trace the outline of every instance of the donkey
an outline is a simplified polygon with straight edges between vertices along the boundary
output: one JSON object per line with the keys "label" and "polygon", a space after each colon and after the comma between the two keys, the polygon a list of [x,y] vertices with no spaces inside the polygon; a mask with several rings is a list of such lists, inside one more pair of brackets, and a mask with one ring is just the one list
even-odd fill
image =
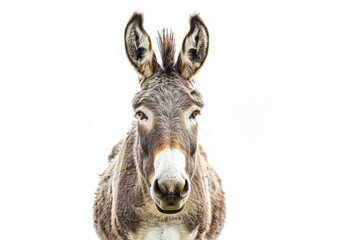
{"label": "donkey", "polygon": [[157,61],[150,39],[143,26],[143,15],[135,12],[125,28],[125,47],[128,58],[139,75],[141,90],[134,96],[133,105],[136,120],[125,138],[116,145],[109,156],[108,168],[101,174],[94,205],[94,225],[100,239],[123,240],[212,240],[217,238],[223,227],[225,215],[225,201],[220,178],[208,163],[206,155],[202,148],[197,142],[197,124],[196,119],[204,105],[201,95],[194,87],[195,81],[194,76],[202,66],[208,53],[209,37],[207,28],[198,15],[190,16],[190,29],[183,42],[178,59],[174,63],[175,43],[172,31],[164,30],[159,36],[158,40],[162,61],[162,66]]}

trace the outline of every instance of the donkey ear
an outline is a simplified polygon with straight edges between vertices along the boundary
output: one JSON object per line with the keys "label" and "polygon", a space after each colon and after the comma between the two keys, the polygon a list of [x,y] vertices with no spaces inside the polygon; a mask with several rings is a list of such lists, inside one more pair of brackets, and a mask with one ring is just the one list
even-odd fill
{"label": "donkey ear", "polygon": [[132,17],[129,21],[125,29],[125,35],[124,33],[125,41],[125,45],[127,56],[131,63],[139,74],[139,80],[141,85],[145,79],[153,75],[157,69],[159,65],[157,62],[154,52],[152,48],[151,41],[148,35],[143,27],[143,17],[141,13],[135,12]]}
{"label": "donkey ear", "polygon": [[194,15],[190,17],[190,29],[188,33],[183,41],[182,47],[177,61],[176,66],[177,71],[184,77],[192,82],[194,81],[193,77],[201,67],[205,60],[207,56],[209,43],[209,36],[208,31],[205,25],[201,19],[198,15]]}

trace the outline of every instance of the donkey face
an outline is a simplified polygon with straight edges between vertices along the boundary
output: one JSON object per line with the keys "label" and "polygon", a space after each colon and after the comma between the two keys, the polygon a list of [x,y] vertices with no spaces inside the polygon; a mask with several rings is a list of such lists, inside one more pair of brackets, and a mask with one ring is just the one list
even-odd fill
{"label": "donkey face", "polygon": [[191,180],[196,166],[195,155],[197,148],[197,127],[196,118],[203,106],[201,95],[194,87],[194,76],[205,61],[208,49],[208,33],[204,24],[197,15],[190,17],[190,30],[184,40],[177,62],[174,65],[174,56],[175,48],[173,35],[165,30],[158,40],[163,64],[159,65],[153,51],[150,39],[143,27],[143,19],[141,14],[135,13],[129,22],[125,30],[125,45],[128,58],[138,73],[141,87],[141,91],[137,93],[133,101],[133,105],[137,122],[137,162],[138,170],[150,187],[150,195],[159,211],[166,214],[178,213],[183,209],[191,191]]}

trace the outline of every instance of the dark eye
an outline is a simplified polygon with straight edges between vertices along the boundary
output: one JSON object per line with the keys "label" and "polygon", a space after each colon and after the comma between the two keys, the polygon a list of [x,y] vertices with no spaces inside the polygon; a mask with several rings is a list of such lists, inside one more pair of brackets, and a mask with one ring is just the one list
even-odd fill
{"label": "dark eye", "polygon": [[192,112],[190,116],[190,119],[196,119],[196,118],[200,113],[200,111],[198,110],[196,110]]}
{"label": "dark eye", "polygon": [[139,112],[136,112],[135,117],[140,120],[147,119],[149,118],[141,111],[137,111]]}

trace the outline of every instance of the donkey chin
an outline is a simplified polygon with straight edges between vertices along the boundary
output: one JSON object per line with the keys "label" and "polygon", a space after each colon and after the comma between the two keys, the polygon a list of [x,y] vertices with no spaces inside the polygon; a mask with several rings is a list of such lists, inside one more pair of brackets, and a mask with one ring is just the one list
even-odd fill
{"label": "donkey chin", "polygon": [[173,214],[180,213],[184,208],[189,196],[191,188],[189,179],[188,175],[185,170],[186,161],[185,160],[185,156],[179,151],[175,149],[165,149],[156,155],[155,160],[155,176],[152,181],[150,189],[150,194],[156,206],[157,210],[164,214]]}

